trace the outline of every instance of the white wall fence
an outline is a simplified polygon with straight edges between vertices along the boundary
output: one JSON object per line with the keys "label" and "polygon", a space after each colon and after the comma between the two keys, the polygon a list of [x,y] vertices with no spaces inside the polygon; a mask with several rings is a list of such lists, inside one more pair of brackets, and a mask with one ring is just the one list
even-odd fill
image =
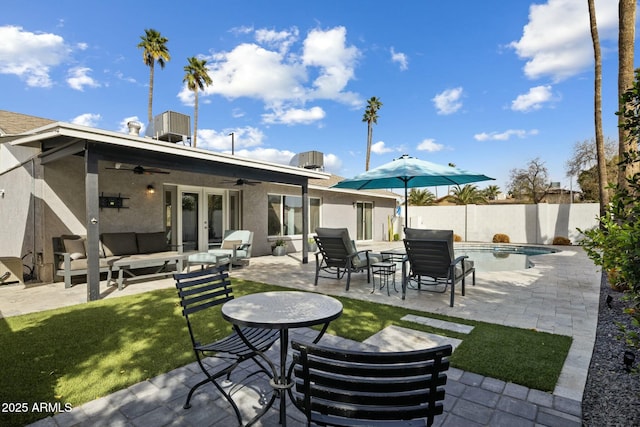
{"label": "white wall fence", "polygon": [[491,242],[494,235],[500,233],[508,235],[512,243],[551,244],[555,236],[568,237],[574,244],[582,238],[577,228],[586,230],[597,226],[597,218],[600,206],[596,203],[564,204],[542,204],[491,205],[427,206],[422,207],[408,206],[409,220],[409,228],[453,229],[455,234],[460,235],[464,241]]}

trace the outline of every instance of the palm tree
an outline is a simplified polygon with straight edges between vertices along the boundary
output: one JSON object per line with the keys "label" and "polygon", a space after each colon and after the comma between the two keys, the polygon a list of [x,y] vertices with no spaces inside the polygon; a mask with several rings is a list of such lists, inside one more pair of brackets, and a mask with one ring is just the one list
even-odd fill
{"label": "palm tree", "polygon": [[496,200],[499,193],[500,194],[501,192],[499,186],[495,185],[490,185],[485,188],[482,192],[485,197],[490,200]]}
{"label": "palm tree", "polygon": [[592,41],[594,49],[595,76],[594,93],[594,111],[595,137],[599,183],[598,183],[600,202],[600,216],[603,216],[609,203],[608,193],[606,189],[607,185],[607,172],[602,124],[602,69],[601,52],[597,27],[595,4],[595,0],[588,0],[588,4]]}
{"label": "palm tree", "polygon": [[[633,87],[634,83],[634,47],[636,12],[636,0],[619,0],[619,39],[618,44],[619,60],[618,83],[618,98],[620,103],[618,111],[622,112],[626,110],[622,100],[625,92]],[[620,114],[618,118],[619,132],[619,159],[625,159],[625,153],[637,150],[637,139],[630,134],[622,125],[624,117]],[[629,184],[626,177],[632,177],[637,170],[633,165],[621,165],[618,175],[618,183],[621,188],[629,189]]]}
{"label": "palm tree", "polygon": [[154,68],[156,61],[163,69],[166,62],[170,60],[170,55],[167,46],[168,39],[164,37],[157,31],[153,29],[145,29],[145,36],[140,36],[141,41],[136,47],[143,49],[143,60],[144,64],[150,67],[149,91],[148,108],[148,123],[151,124],[153,116],[152,115],[153,87],[154,79]]}
{"label": "palm tree", "polygon": [[435,204],[436,199],[435,195],[427,189],[421,190],[412,187],[408,196],[408,204],[412,206],[427,206]]}
{"label": "palm tree", "polygon": [[365,171],[369,170],[371,148],[372,144],[372,138],[373,124],[377,124],[378,117],[377,113],[383,104],[381,102],[378,97],[371,97],[367,102],[367,107],[364,114],[362,121],[367,122],[368,126],[367,148],[366,155],[366,160]]}
{"label": "palm tree", "polygon": [[195,57],[190,57],[188,60],[188,65],[184,66],[185,75],[183,79],[183,83],[186,83],[189,90],[193,91],[195,95],[194,108],[194,122],[193,143],[193,147],[196,147],[197,143],[198,108],[198,98],[199,90],[204,90],[204,86],[208,86],[213,82],[208,73],[206,66],[206,60],[201,60]]}
{"label": "palm tree", "polygon": [[458,205],[475,204],[481,204],[486,202],[485,196],[483,194],[476,185],[467,184],[462,187],[456,185],[452,191],[449,197],[452,201]]}

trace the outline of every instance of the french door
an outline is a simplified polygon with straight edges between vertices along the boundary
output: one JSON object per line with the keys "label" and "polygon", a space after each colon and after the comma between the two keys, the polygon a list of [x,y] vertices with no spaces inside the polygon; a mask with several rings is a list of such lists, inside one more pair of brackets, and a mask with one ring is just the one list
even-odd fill
{"label": "french door", "polygon": [[225,190],[209,188],[179,187],[179,197],[178,222],[179,230],[178,234],[183,251],[205,251],[212,247],[219,245],[222,240],[223,234],[229,224],[229,211],[227,207],[229,198],[228,194]]}

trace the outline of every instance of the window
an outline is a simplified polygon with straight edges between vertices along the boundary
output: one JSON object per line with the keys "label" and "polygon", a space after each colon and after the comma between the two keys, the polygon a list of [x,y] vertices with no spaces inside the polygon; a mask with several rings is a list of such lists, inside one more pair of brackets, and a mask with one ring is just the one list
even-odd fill
{"label": "window", "polygon": [[[278,195],[268,195],[268,236],[276,236],[280,235],[285,236],[302,235],[302,196]],[[309,230],[312,231],[320,225],[320,199],[309,197]]]}

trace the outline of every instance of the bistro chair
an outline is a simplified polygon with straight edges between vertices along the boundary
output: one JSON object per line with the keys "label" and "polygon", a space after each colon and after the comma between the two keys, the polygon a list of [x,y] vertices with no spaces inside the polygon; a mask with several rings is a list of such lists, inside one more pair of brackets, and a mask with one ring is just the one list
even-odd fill
{"label": "bistro chair", "polygon": [[293,361],[289,371],[292,376],[293,387],[289,391],[292,402],[304,413],[308,425],[357,426],[431,426],[435,416],[443,413],[443,402],[452,346],[447,345],[426,349],[398,352],[367,352],[347,350],[308,343],[292,341]]}
{"label": "bistro chair", "polygon": [[[272,377],[271,371],[266,369],[256,358],[257,351],[263,352],[269,349],[279,336],[277,330],[254,328],[241,328],[242,334],[251,344],[253,348],[249,347],[241,337],[235,332],[212,342],[202,340],[206,332],[208,336],[216,333],[220,336],[220,331],[213,331],[207,326],[211,319],[211,310],[218,309],[213,315],[220,317],[219,305],[234,299],[228,273],[225,270],[225,266],[184,273],[174,273],[175,279],[183,315],[185,319],[198,365],[206,377],[190,389],[185,403],[183,407],[187,409],[191,407],[190,401],[194,392],[201,386],[210,382],[214,385],[223,396],[231,404],[241,425],[241,417],[238,407],[226,391],[215,381],[226,374],[227,380],[235,368],[245,361],[251,359],[258,365],[259,369],[249,375],[265,372],[268,376]],[[215,368],[208,367],[203,360],[207,357],[215,357],[227,362],[222,364],[215,364]]]}
{"label": "bistro chair", "polygon": [[406,253],[406,257],[402,267],[403,290],[411,283],[415,283],[420,291],[424,285],[428,291],[445,292],[450,284],[451,288],[450,307],[454,307],[455,289],[456,283],[461,282],[461,295],[465,296],[465,279],[467,275],[472,275],[472,285],[475,285],[475,271],[474,262],[468,259],[468,256],[454,257],[453,230],[434,230],[406,228],[404,242]]}
{"label": "bistro chair", "polygon": [[[352,272],[367,272],[367,283],[370,283],[371,277],[370,268],[373,263],[382,261],[382,256],[379,254],[374,254],[369,250],[357,250],[355,243],[350,237],[347,228],[316,228],[316,235],[314,238],[318,247],[318,252],[315,253],[316,261],[316,268],[314,285],[317,286],[319,277],[332,278],[340,280],[345,274],[347,275],[346,286],[346,290],[349,290],[351,275]],[[322,276],[321,272],[329,274]]]}

